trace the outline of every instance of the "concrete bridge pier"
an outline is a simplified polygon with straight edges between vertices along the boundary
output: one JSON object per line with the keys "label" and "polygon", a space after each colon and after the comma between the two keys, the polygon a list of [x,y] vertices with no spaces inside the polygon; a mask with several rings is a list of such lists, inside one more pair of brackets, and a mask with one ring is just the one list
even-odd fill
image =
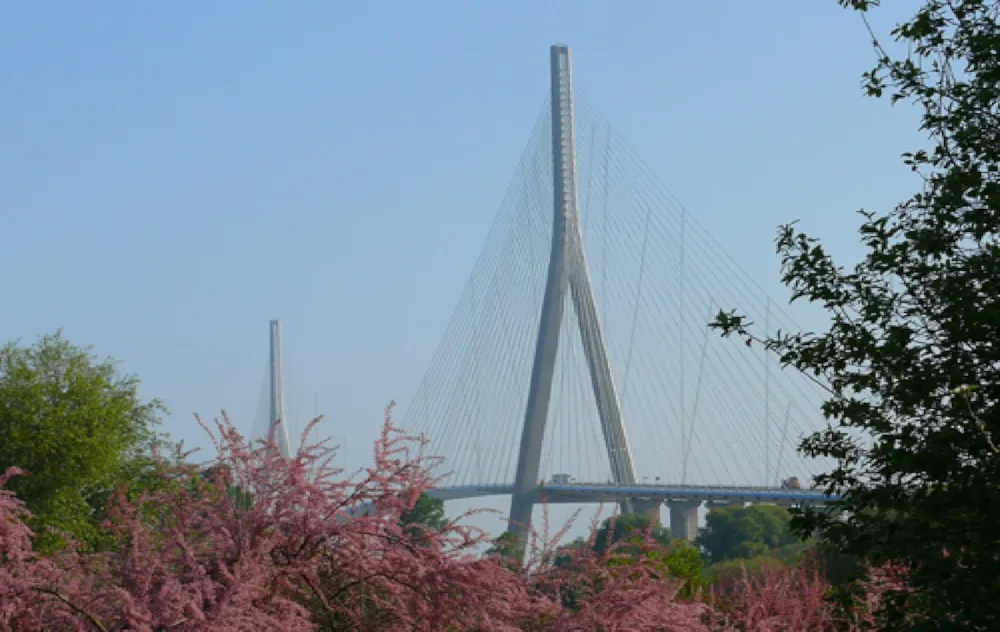
{"label": "concrete bridge pier", "polygon": [[631,507],[633,512],[640,514],[650,515],[658,525],[660,521],[660,508],[663,503],[661,499],[642,499],[636,498],[631,500]]}
{"label": "concrete bridge pier", "polygon": [[669,510],[670,520],[670,529],[674,539],[694,540],[698,534],[698,513],[702,502],[695,500],[671,500],[666,503]]}

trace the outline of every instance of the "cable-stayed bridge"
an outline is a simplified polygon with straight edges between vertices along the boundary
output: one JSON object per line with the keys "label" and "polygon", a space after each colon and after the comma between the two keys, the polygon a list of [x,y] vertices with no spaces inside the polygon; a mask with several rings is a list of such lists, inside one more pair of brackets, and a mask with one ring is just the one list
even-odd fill
{"label": "cable-stayed bridge", "polygon": [[[542,480],[532,493],[532,502],[569,503],[612,503],[633,499],[644,499],[647,510],[665,501],[671,510],[671,528],[681,537],[692,537],[697,531],[697,509],[702,505],[763,502],[785,505],[823,502],[829,499],[816,490],[794,490],[769,486],[750,486],[687,484],[670,484],[657,478],[651,482],[648,476],[631,484],[620,484],[610,480],[606,483],[587,483],[565,474],[555,474],[549,482]],[[286,459],[294,451],[301,423],[316,418],[315,403],[310,414],[302,414],[302,405],[286,407],[286,382],[280,321],[273,320],[269,322],[268,361],[251,435],[253,439],[268,438],[273,431],[277,449]],[[436,497],[449,500],[512,494],[516,488],[510,483],[444,486],[431,492]],[[777,469],[781,469],[780,458]]]}
{"label": "cable-stayed bridge", "polygon": [[[797,328],[666,188],[590,101],[573,93],[568,47],[556,46],[551,49],[551,87],[481,253],[433,359],[402,420],[404,430],[429,437],[432,453],[444,457],[447,474],[434,495],[446,500],[511,495],[510,531],[520,535],[531,522],[532,507],[539,503],[616,503],[625,511],[656,512],[666,503],[674,535],[691,539],[697,532],[698,509],[704,505],[762,502],[791,505],[831,500],[808,485],[812,476],[828,464],[800,456],[795,448],[801,436],[822,427],[822,391],[801,374],[784,370],[762,350],[720,336],[707,326],[719,309],[738,308],[752,318],[756,335]],[[280,325],[270,322],[269,359],[253,434],[266,437],[276,419],[288,420],[276,429],[278,449],[287,456],[298,438],[295,421],[314,418],[286,408]],[[797,489],[782,484],[793,476],[803,484]]]}
{"label": "cable-stayed bridge", "polygon": [[[625,511],[658,511],[662,502],[670,509],[670,526],[678,537],[694,537],[702,503],[763,502],[790,504],[829,501],[820,491],[807,489],[811,477],[826,464],[804,458],[794,450],[800,437],[821,427],[822,392],[804,376],[782,369],[764,351],[718,335],[707,326],[719,309],[738,307],[752,318],[757,335],[795,328],[788,317],[754,283],[666,189],[590,102],[573,94],[568,46],[551,48],[551,88],[482,251],[429,368],[401,421],[405,430],[426,435],[450,473],[434,495],[447,499],[511,494],[510,531],[519,535],[530,525],[533,506],[544,498],[549,502],[615,502]],[[795,476],[804,486],[791,490],[782,481]]]}

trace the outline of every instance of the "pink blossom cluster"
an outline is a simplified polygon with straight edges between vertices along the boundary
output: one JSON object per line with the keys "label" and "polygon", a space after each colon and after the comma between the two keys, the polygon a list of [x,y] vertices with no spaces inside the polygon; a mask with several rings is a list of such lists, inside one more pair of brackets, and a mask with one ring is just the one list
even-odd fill
{"label": "pink blossom cluster", "polygon": [[[678,598],[679,584],[651,551],[653,541],[597,555],[590,546],[572,551],[566,564],[550,564],[555,545],[542,546],[524,566],[481,554],[488,535],[456,519],[440,530],[403,528],[400,519],[436,481],[430,474],[436,461],[424,454],[424,441],[397,431],[387,413],[383,431],[374,448],[374,466],[350,478],[331,465],[333,452],[324,442],[308,443],[308,429],[296,457],[285,460],[271,444],[249,444],[225,417],[210,430],[218,454],[210,468],[162,463],[160,485],[133,500],[121,489],[110,501],[105,526],[114,544],[108,551],[86,553],[73,546],[46,557],[34,552],[24,504],[4,487],[9,477],[23,474],[12,467],[0,480],[0,630],[170,630],[223,632],[248,630],[527,630],[550,631],[591,630],[744,631],[833,629],[835,614],[823,597],[826,587],[820,576],[795,573],[747,579],[725,600]],[[881,584],[874,582],[867,609],[876,608]]]}
{"label": "pink blossom cluster", "polygon": [[887,564],[878,568],[870,568],[868,576],[860,582],[860,595],[845,613],[830,597],[831,587],[818,568],[809,565],[788,569],[781,569],[765,566],[759,575],[750,577],[744,569],[743,577],[714,609],[712,630],[767,632],[857,632],[877,629],[884,599],[888,591],[905,591],[905,570],[893,564]]}

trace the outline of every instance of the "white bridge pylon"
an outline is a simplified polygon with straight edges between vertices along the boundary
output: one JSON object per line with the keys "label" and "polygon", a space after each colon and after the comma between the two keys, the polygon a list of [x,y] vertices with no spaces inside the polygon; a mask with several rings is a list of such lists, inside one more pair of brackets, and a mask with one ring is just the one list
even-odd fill
{"label": "white bridge pylon", "polygon": [[[577,196],[576,160],[570,51],[568,46],[557,45],[550,48],[552,173],[553,179],[553,230],[548,272],[512,496],[508,531],[521,538],[530,527],[533,507],[537,494],[543,440],[550,403],[560,332],[568,290],[575,310],[604,440],[608,453],[613,483],[628,485],[636,483],[635,469],[606,345],[602,333],[586,259]],[[622,510],[631,511],[632,504],[625,500]]]}
{"label": "white bridge pylon", "polygon": [[[818,491],[809,489],[809,477],[826,468],[794,450],[797,441],[822,427],[822,391],[806,377],[777,365],[759,348],[717,335],[708,325],[719,309],[739,308],[753,320],[752,333],[760,338],[781,330],[801,330],[695,220],[588,99],[573,92],[569,47],[556,45],[550,49],[551,88],[482,249],[423,378],[406,407],[402,428],[430,439],[430,453],[443,458],[434,495],[449,499],[511,494],[508,530],[523,539],[537,503],[614,503],[627,512],[659,511],[661,502],[670,508],[671,528],[679,538],[696,532],[697,505],[733,502],[815,503]],[[783,489],[781,481],[802,476],[804,489]]]}

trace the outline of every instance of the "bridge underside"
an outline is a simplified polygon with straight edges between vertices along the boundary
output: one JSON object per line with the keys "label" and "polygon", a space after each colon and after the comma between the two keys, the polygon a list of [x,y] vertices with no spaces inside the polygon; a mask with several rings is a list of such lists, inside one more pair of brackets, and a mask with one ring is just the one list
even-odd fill
{"label": "bridge underside", "polygon": [[[674,537],[693,541],[698,533],[698,513],[702,505],[717,506],[760,503],[773,504],[786,507],[808,505],[821,506],[833,499],[816,490],[791,490],[780,488],[720,488],[689,486],[658,486],[636,485],[632,486],[570,484],[566,485],[547,485],[537,488],[526,494],[528,502],[559,504],[608,503],[622,504],[627,501],[632,510],[641,513],[653,513],[659,519],[659,506],[666,505],[669,511],[669,526]],[[441,488],[428,492],[431,496],[445,500],[472,498],[513,493],[515,485],[496,485]]]}
{"label": "bridge underside", "polygon": [[[785,506],[810,505],[822,505],[837,499],[827,496],[818,490],[791,490],[761,487],[729,488],[692,486],[614,486],[579,484],[565,485],[546,485],[530,492],[533,503],[545,502],[556,504],[591,503],[619,503],[627,499],[658,500],[662,502],[675,501],[694,501],[714,503],[767,503]],[[438,488],[430,491],[428,495],[445,500],[454,500],[511,494],[514,490],[514,485],[500,485],[468,486]]]}

